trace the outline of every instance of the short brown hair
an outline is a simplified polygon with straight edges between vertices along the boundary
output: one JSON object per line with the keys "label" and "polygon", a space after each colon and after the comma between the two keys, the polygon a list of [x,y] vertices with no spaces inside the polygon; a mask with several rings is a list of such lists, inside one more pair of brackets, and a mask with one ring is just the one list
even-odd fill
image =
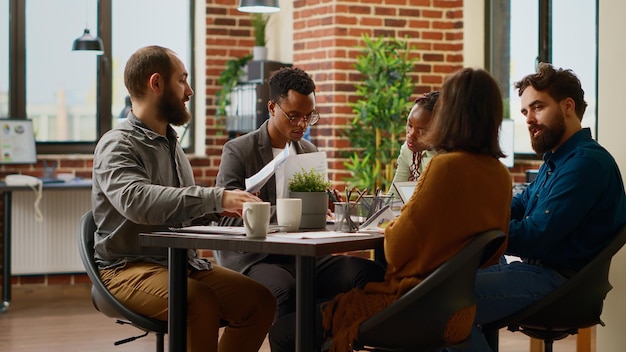
{"label": "short brown hair", "polygon": [[124,83],[129,93],[132,98],[142,98],[146,92],[146,83],[152,74],[157,73],[162,75],[166,83],[170,80],[173,70],[171,55],[175,55],[175,53],[169,49],[158,46],[148,46],[139,49],[129,58],[126,64],[124,74]]}
{"label": "short brown hair", "polygon": [[587,105],[584,99],[584,91],[578,78],[572,70],[556,69],[549,63],[540,63],[537,68],[537,72],[526,76],[514,84],[518,91],[520,97],[527,87],[531,86],[538,91],[546,91],[556,102],[560,102],[564,99],[569,97],[573,99],[575,103],[575,111],[581,121]]}
{"label": "short brown hair", "polygon": [[439,98],[435,107],[431,128],[427,137],[428,141],[436,150],[445,152],[454,151],[466,151],[474,153],[485,154],[498,158],[504,156],[499,144],[498,133],[503,117],[503,104],[499,87],[497,83],[488,72],[481,69],[464,68],[449,76],[443,84]]}

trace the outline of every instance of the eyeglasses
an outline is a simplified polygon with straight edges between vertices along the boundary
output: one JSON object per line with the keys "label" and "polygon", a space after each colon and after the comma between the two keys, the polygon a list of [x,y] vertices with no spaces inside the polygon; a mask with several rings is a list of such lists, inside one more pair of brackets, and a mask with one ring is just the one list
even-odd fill
{"label": "eyeglasses", "polygon": [[318,112],[314,111],[305,116],[295,115],[291,115],[293,116],[288,115],[279,104],[278,102],[274,101],[277,107],[278,106],[285,117],[292,125],[297,125],[302,121],[309,125],[314,125],[318,122],[320,118],[320,114]]}

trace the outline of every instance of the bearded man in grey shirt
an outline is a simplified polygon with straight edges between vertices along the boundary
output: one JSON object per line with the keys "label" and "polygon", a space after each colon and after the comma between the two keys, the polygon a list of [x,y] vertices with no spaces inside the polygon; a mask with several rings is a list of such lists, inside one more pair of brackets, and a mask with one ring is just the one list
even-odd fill
{"label": "bearded man in grey shirt", "polygon": [[[167,320],[168,278],[167,249],[140,246],[138,233],[188,225],[209,220],[217,213],[241,213],[244,201],[261,201],[257,197],[246,192],[195,186],[191,166],[178,142],[176,133],[170,125],[183,125],[192,118],[185,104],[193,92],[187,81],[188,74],[182,62],[172,50],[156,46],[140,48],[130,57],[125,67],[124,80],[132,100],[132,111],[118,127],[106,133],[97,144],[94,154],[93,179],[93,213],[97,228],[95,235],[95,255],[103,281],[110,291],[130,309],[155,319]],[[234,271],[213,265],[207,260],[198,257],[196,251],[189,250],[188,297],[188,351],[218,351],[240,351],[258,351],[274,318],[276,303],[272,294],[262,285]],[[218,342],[218,332],[221,321],[227,321],[227,327]]]}

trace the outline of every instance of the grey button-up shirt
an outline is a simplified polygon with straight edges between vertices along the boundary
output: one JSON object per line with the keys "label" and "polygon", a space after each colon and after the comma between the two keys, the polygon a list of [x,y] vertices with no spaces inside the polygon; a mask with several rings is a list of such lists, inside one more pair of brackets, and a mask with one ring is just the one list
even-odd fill
{"label": "grey button-up shirt", "polygon": [[[109,268],[131,261],[146,261],[167,265],[167,248],[157,248],[140,246],[138,233],[164,230],[173,227],[186,226],[208,214],[222,212],[222,202],[223,188],[208,188],[194,185],[193,172],[190,164],[177,140],[176,132],[168,125],[167,137],[160,135],[151,130],[132,113],[119,126],[103,135],[96,147],[94,154],[92,199],[94,218],[97,225],[95,236],[95,256],[100,268]],[[189,264],[198,270],[208,270],[212,267],[208,261],[197,257],[196,251],[189,250]]]}

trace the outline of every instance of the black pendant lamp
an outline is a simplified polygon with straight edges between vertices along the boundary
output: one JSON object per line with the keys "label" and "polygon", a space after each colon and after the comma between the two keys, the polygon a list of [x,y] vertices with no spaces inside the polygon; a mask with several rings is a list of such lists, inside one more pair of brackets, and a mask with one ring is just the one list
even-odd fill
{"label": "black pendant lamp", "polygon": [[242,12],[255,13],[272,13],[280,11],[279,0],[240,0],[238,10]]}
{"label": "black pendant lamp", "polygon": [[72,48],[73,51],[103,51],[104,49],[102,40],[98,37],[91,36],[89,29],[85,28],[83,35],[75,40],[74,40]]}

